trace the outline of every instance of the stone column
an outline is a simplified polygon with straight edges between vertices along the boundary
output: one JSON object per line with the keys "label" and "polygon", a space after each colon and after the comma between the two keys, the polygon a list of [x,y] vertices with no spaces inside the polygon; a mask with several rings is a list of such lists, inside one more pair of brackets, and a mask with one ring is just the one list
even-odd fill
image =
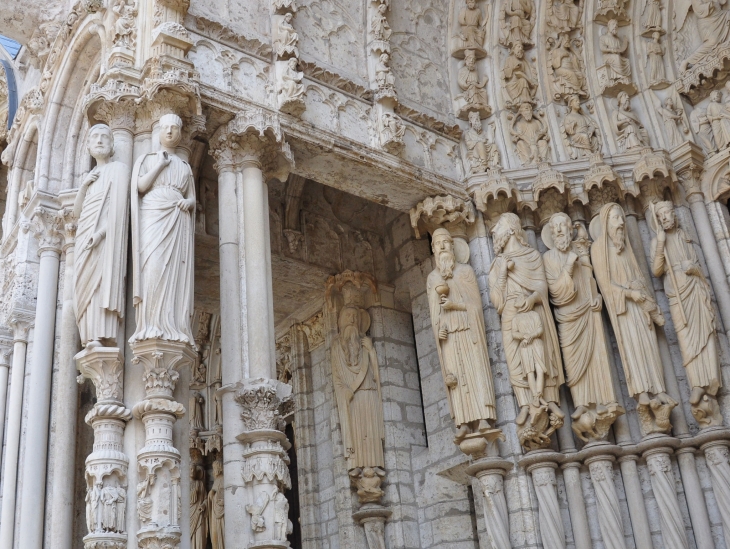
{"label": "stone column", "polygon": [[707,466],[711,474],[713,482],[713,489],[722,521],[724,536],[727,544],[730,539],[730,452],[728,449],[729,441],[724,441],[720,440],[707,443],[701,446],[701,450],[705,454]]}
{"label": "stone column", "polygon": [[482,489],[485,525],[493,549],[510,549],[511,547],[508,509],[504,489],[504,475],[513,468],[513,462],[497,458],[483,458],[466,467],[466,473],[477,478]]}
{"label": "stone column", "polygon": [[[531,474],[538,501],[539,523],[542,542],[545,549],[565,549],[566,547],[564,527],[557,495],[555,470],[558,466],[554,463],[543,459],[541,462],[528,466],[527,471]],[[537,452],[543,453],[539,450],[530,453],[536,456]]]}
{"label": "stone column", "polygon": [[123,549],[127,548],[126,509],[128,494],[127,475],[129,459],[123,452],[123,437],[125,425],[132,417],[131,412],[123,406],[123,357],[120,348],[100,347],[88,347],[74,357],[80,372],[79,383],[85,378],[92,380],[96,389],[97,402],[84,419],[94,430],[94,451],[86,458],[86,521],[88,533],[84,538],[85,549],[96,549],[100,547],[111,549]]}
{"label": "stone column", "polygon": [[34,316],[33,312],[22,310],[13,310],[8,323],[13,328],[13,358],[10,390],[7,409],[7,417],[6,442],[2,473],[3,482],[2,499],[2,510],[0,516],[0,547],[12,548],[14,536],[18,463],[24,386],[26,352],[29,332]]}
{"label": "stone column", "polygon": [[[670,457],[672,451],[670,447],[654,445],[643,453],[643,457],[646,461],[650,473],[652,489],[657,502],[660,516],[662,537],[666,549],[688,549],[688,542],[676,492],[675,483]],[[658,441],[661,445],[663,439],[669,437],[660,437]]]}
{"label": "stone column", "polygon": [[[10,366],[10,357],[12,353],[12,347],[9,340],[0,339],[0,441],[4,440],[5,417],[8,393],[7,392]],[[0,452],[0,459],[2,456],[2,452]]]}
{"label": "stone column", "polygon": [[134,355],[133,363],[141,363],[144,369],[145,399],[135,405],[133,409],[134,417],[143,421],[145,429],[145,443],[137,455],[138,483],[136,487],[137,509],[140,525],[137,537],[140,549],[157,549],[161,547],[177,548],[181,538],[182,499],[181,488],[181,454],[173,445],[173,424],[186,413],[183,405],[175,401],[173,395],[181,370],[192,367],[197,355],[187,343],[154,339],[149,339],[133,343],[131,347]]}
{"label": "stone column", "polygon": [[595,492],[599,524],[604,545],[608,549],[626,549],[618,497],[613,479],[613,463],[616,459],[610,455],[603,454],[586,459],[585,463],[589,468],[590,473]]}
{"label": "stone column", "polygon": [[628,506],[631,517],[631,523],[636,547],[644,547],[651,549],[653,545],[650,528],[641,486],[641,481],[638,472],[637,462],[639,457],[635,455],[627,455],[619,458],[619,462]]}
{"label": "stone column", "polygon": [[[52,376],[53,366],[59,267],[61,250],[61,219],[57,210],[49,204],[36,207],[34,211],[35,234],[39,241],[38,251],[40,258],[30,385],[27,400],[29,404],[25,442],[25,458],[21,488],[21,508],[19,526],[19,547],[26,549],[41,549],[43,543],[45,506],[41,502],[45,501]],[[40,197],[43,202],[51,202],[46,197]]]}

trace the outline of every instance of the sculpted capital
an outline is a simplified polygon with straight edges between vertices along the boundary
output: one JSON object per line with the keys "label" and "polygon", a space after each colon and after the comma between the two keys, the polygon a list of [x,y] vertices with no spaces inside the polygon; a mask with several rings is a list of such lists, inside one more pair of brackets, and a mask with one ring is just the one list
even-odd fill
{"label": "sculpted capital", "polygon": [[33,214],[34,234],[39,241],[38,255],[42,255],[46,250],[60,254],[63,235],[62,234],[62,219],[58,211],[41,206],[35,209]]}

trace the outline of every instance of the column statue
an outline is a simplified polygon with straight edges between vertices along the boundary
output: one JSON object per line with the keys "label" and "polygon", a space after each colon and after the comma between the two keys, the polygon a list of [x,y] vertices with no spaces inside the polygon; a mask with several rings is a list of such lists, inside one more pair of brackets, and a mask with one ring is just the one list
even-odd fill
{"label": "column statue", "polygon": [[89,130],[87,142],[88,151],[96,160],[97,165],[85,178],[77,193],[73,211],[78,221],[76,239],[74,273],[74,307],[82,345],[98,346],[109,343],[116,344],[120,321],[124,314],[129,190],[129,168],[125,164],[111,160],[114,153],[114,139],[110,128],[104,124],[97,124]]}
{"label": "column statue", "polygon": [[181,138],[182,121],[176,114],[166,114],[160,120],[160,152],[146,154],[136,162],[132,177],[132,229],[134,268],[134,301],[136,312],[136,330],[129,342],[156,339],[178,341],[194,345],[191,323],[193,308],[194,236],[195,189],[192,171],[188,163],[178,156],[176,148]]}
{"label": "column statue", "polygon": [[220,458],[213,461],[214,483],[208,495],[209,530],[212,549],[225,549],[224,522],[224,493],[223,470],[223,463]]}
{"label": "column statue", "polygon": [[722,418],[716,399],[717,392],[722,385],[716,336],[715,317],[711,300],[710,286],[703,274],[696,252],[687,234],[678,226],[673,204],[666,201],[651,206],[652,222],[656,234],[651,243],[652,270],[655,277],[663,277],[665,291],[668,301],[691,391],[690,400],[692,413],[702,427],[722,425]]}
{"label": "column statue", "polygon": [[191,549],[206,549],[208,536],[208,501],[205,484],[205,470],[200,463],[191,463],[190,468],[190,532],[191,540],[190,545]]}
{"label": "column statue", "polygon": [[572,427],[577,436],[585,442],[604,440],[614,420],[623,413],[623,409],[618,405],[612,382],[608,354],[601,316],[602,300],[597,288],[587,247],[573,245],[572,239],[573,227],[568,215],[561,212],[553,215],[542,230],[542,240],[549,249],[543,256],[545,271],[555,315],[567,378],[575,407]]}
{"label": "column statue", "polygon": [[564,383],[564,379],[558,338],[549,307],[549,292],[542,259],[538,251],[530,247],[518,216],[512,213],[503,213],[491,231],[496,257],[489,271],[490,298],[501,316],[503,343],[510,375],[510,379],[520,411],[516,421],[521,443],[530,450],[544,447],[550,444],[550,434],[563,425],[564,415],[559,406],[559,387]]}
{"label": "column statue", "polygon": [[427,278],[427,291],[432,325],[437,344],[437,348],[451,413],[457,427],[455,441],[458,445],[470,433],[485,433],[492,428],[491,422],[496,421],[496,404],[483,315],[481,298],[474,270],[470,265],[456,262],[453,239],[447,229],[438,228],[432,234],[432,249],[435,257],[436,267]]}
{"label": "column statue", "polygon": [[666,394],[661,359],[654,325],[663,326],[664,320],[657,306],[652,289],[647,283],[639,267],[630,242],[625,233],[625,214],[618,204],[608,203],[601,208],[600,213],[591,223],[590,231],[594,241],[590,251],[596,277],[614,329],[629,392],[638,402],[637,410],[644,435],[660,432],[668,432],[671,427],[669,416],[671,411],[677,403]]}

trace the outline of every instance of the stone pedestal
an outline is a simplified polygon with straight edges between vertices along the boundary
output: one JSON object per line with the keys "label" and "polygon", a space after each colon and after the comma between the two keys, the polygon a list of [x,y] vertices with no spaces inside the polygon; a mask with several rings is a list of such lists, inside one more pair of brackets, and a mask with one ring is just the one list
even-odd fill
{"label": "stone pedestal", "polygon": [[385,523],[392,513],[389,509],[374,503],[365,504],[356,512],[352,516],[354,520],[363,526],[368,546],[369,549],[386,549],[384,527],[385,529]]}
{"label": "stone pedestal", "polygon": [[180,453],[173,445],[173,423],[184,415],[186,409],[172,397],[181,369],[190,368],[196,358],[194,351],[186,343],[153,339],[134,343],[132,349],[134,355],[133,362],[143,364],[146,398],[133,407],[134,417],[143,421],[145,428],[145,445],[137,454],[139,481],[136,488],[137,496],[137,510],[141,528],[137,534],[140,549],[156,549],[160,547],[178,547],[181,536],[181,519],[182,515]]}
{"label": "stone pedestal", "polygon": [[512,469],[513,465],[510,461],[498,458],[483,458],[473,463],[466,468],[466,474],[475,477],[479,480],[484,498],[483,503],[486,529],[494,549],[511,549],[508,510],[504,490],[504,475]]}
{"label": "stone pedestal", "polygon": [[246,430],[236,438],[243,444],[243,458],[242,473],[246,496],[246,511],[251,533],[250,542],[246,547],[260,549],[277,549],[290,547],[287,537],[292,531],[293,526],[288,518],[289,505],[283,493],[292,487],[288,468],[289,460],[287,451],[291,446],[284,433],[285,423],[283,417],[292,403],[291,386],[275,380],[260,378],[243,382],[236,392],[235,399],[242,409],[241,416]]}
{"label": "stone pedestal", "polygon": [[81,384],[85,379],[90,379],[96,388],[97,402],[84,420],[94,429],[94,444],[92,453],[86,458],[86,518],[88,533],[84,538],[85,549],[94,549],[101,547],[112,549],[123,549],[127,547],[126,521],[128,456],[123,452],[123,436],[126,423],[133,415],[123,404],[123,358],[120,348],[98,347],[88,347],[74,357],[80,374],[78,380]]}

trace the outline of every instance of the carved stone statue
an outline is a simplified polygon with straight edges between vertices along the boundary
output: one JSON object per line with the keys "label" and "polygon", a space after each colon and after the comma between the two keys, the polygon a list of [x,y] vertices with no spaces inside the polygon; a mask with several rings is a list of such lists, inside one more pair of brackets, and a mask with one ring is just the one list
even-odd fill
{"label": "carved stone statue", "polygon": [[379,4],[377,9],[371,20],[371,28],[374,40],[385,41],[389,40],[392,32],[386,16],[389,7],[385,4]]}
{"label": "carved stone statue", "polygon": [[570,110],[566,115],[561,127],[561,129],[571,149],[570,155],[572,159],[580,158],[600,151],[602,143],[598,127],[589,115],[583,114],[578,96],[573,95],[568,100],[568,106]]}
{"label": "carved stone statue", "polygon": [[222,460],[218,459],[213,462],[214,482],[208,496],[209,530],[212,549],[225,549],[224,524],[224,493],[223,470],[223,465]]}
{"label": "carved stone statue", "polygon": [[356,468],[348,473],[357,491],[358,499],[361,504],[374,503],[380,503],[384,493],[381,487],[383,481],[386,475],[384,470],[378,467]]}
{"label": "carved stone statue", "polygon": [[662,30],[661,0],[646,0],[644,11],[645,18],[643,24],[645,31],[653,32]]}
{"label": "carved stone statue", "polygon": [[116,342],[121,319],[124,315],[129,188],[129,167],[121,162],[112,161],[114,142],[110,127],[99,123],[89,130],[87,145],[89,153],[96,159],[96,166],[83,180],[75,199],[74,214],[78,220],[74,269],[74,308],[82,344],[92,346]]}
{"label": "carved stone statue", "polygon": [[489,274],[490,298],[501,316],[503,345],[510,374],[510,379],[520,411],[516,421],[521,443],[529,449],[543,448],[550,443],[549,435],[563,424],[564,415],[559,406],[559,388],[564,382],[559,342],[549,307],[549,292],[542,259],[539,252],[530,247],[517,215],[504,212],[491,231],[496,257],[491,266]]}
{"label": "carved stone statue", "polygon": [[716,147],[721,150],[727,147],[730,143],[730,112],[722,102],[722,91],[716,90],[710,94],[710,103],[708,104],[706,112],[707,118],[711,125]]}
{"label": "carved stone statue", "polygon": [[686,125],[682,110],[679,108],[675,108],[674,100],[670,97],[665,100],[664,105],[658,110],[659,116],[663,119],[665,131],[669,147],[673,148],[683,143],[686,139],[680,132],[677,124],[681,125],[685,134],[689,134],[689,129]]}
{"label": "carved stone statue", "polygon": [[293,15],[290,11],[284,15],[280,20],[277,29],[274,47],[278,57],[282,59],[292,56],[298,57],[298,34],[292,25]]}
{"label": "carved stone statue", "polygon": [[195,463],[191,463],[190,468],[190,531],[191,541],[190,545],[191,549],[206,549],[208,537],[208,501],[205,484],[205,470],[201,464]]}
{"label": "carved stone statue", "polygon": [[88,487],[85,500],[86,504],[86,519],[88,532],[93,533],[101,531],[101,483],[97,483],[92,486]]}
{"label": "carved stone statue", "polygon": [[195,391],[191,391],[189,399],[190,429],[200,431],[205,429],[203,411],[203,407],[205,400],[201,393]]}
{"label": "carved stone statue", "polygon": [[190,165],[177,155],[176,148],[181,138],[182,120],[177,116],[169,113],[161,118],[159,124],[161,151],[144,155],[136,162],[132,177],[132,228],[134,271],[134,302],[136,310],[136,330],[129,342],[141,341],[152,338],[184,342],[194,345],[191,322],[193,311],[194,237],[195,186]]}
{"label": "carved stone statue", "polygon": [[631,110],[630,98],[626,92],[620,92],[617,99],[617,109],[613,112],[611,117],[612,127],[621,151],[626,151],[638,148],[649,146],[649,136],[647,131],[639,120],[637,115]]}
{"label": "carved stone statue", "polygon": [[304,93],[304,88],[302,84],[303,76],[303,72],[298,70],[298,60],[295,56],[287,60],[283,72],[282,70],[279,94],[279,105],[300,100]]}
{"label": "carved stone statue", "polygon": [[466,0],[466,6],[460,11],[458,20],[460,27],[460,31],[454,38],[455,52],[472,49],[480,51],[482,58],[484,55],[484,44],[486,33],[486,29],[489,19],[485,16],[480,8],[476,4],[476,0]]}
{"label": "carved stone statue", "polygon": [[376,81],[380,89],[393,89],[395,82],[395,78],[389,65],[390,57],[388,53],[382,53],[379,57],[376,66]]}
{"label": "carved stone statue", "polygon": [[274,534],[273,539],[279,541],[286,541],[288,535],[293,532],[293,525],[291,521],[288,517],[289,509],[289,504],[284,494],[277,490],[277,491],[273,498],[274,510]]}
{"label": "carved stone statue", "polygon": [[[581,7],[577,6],[572,0],[547,0],[547,24],[558,32],[568,32],[578,27],[581,13]],[[584,5],[581,1],[580,6]]]}
{"label": "carved stone statue", "polygon": [[114,47],[124,47],[134,51],[136,45],[137,32],[136,17],[138,13],[137,0],[118,0],[114,3],[113,12],[118,16],[115,24]]}
{"label": "carved stone statue", "polygon": [[437,343],[438,353],[452,417],[458,429],[455,440],[458,444],[470,433],[485,432],[491,428],[490,422],[496,420],[496,406],[480,295],[475,273],[471,266],[457,262],[454,251],[454,241],[448,230],[439,227],[432,234],[432,249],[435,257],[436,267],[428,276],[427,289],[432,326]]}
{"label": "carved stone statue", "polygon": [[557,45],[550,53],[550,66],[553,76],[553,81],[556,91],[556,98],[574,94],[587,97],[586,86],[586,79],[578,56],[572,48],[570,36],[565,32],[559,36]]}
{"label": "carved stone statue", "polygon": [[614,329],[629,392],[638,402],[638,411],[643,433],[666,432],[671,428],[669,416],[672,409],[677,403],[666,394],[661,360],[654,325],[663,326],[664,320],[657,306],[652,289],[647,283],[634,255],[630,242],[625,233],[625,215],[619,204],[609,203],[601,208],[600,213],[591,223],[590,231],[594,241],[590,251],[596,278]]}
{"label": "carved stone statue", "polygon": [[605,33],[601,35],[599,42],[600,49],[603,55],[604,65],[609,86],[619,83],[626,84],[631,84],[631,69],[629,60],[624,56],[628,46],[628,41],[618,35],[618,22],[613,19],[608,22],[607,28]]}
{"label": "carved stone statue", "polygon": [[540,161],[547,160],[549,153],[549,147],[548,142],[549,138],[545,124],[537,118],[533,117],[532,105],[529,103],[523,103],[513,121],[510,131],[518,155],[520,159],[525,165],[534,164]]}
{"label": "carved stone statue", "polygon": [[655,31],[652,35],[652,41],[646,43],[647,59],[647,73],[650,85],[653,86],[666,82],[666,78],[664,64],[664,48],[661,42],[661,34]]}
{"label": "carved stone statue", "polygon": [[465,132],[464,136],[467,152],[467,157],[470,167],[470,173],[483,173],[490,167],[498,165],[500,160],[499,156],[499,152],[495,144],[489,142],[487,135],[484,133],[479,113],[475,111],[469,112],[469,120],[470,128]]}
{"label": "carved stone statue", "polygon": [[717,152],[712,126],[708,118],[706,109],[700,108],[695,108],[689,115],[690,123],[696,139],[699,144],[710,157]]}
{"label": "carved stone statue", "polygon": [[500,23],[501,31],[501,37],[500,42],[504,45],[508,47],[518,42],[524,45],[531,45],[532,42],[530,37],[534,26],[535,8],[533,0],[506,0],[503,4],[503,9],[502,18]]}
{"label": "carved stone statue", "polygon": [[534,99],[537,88],[537,81],[530,65],[524,55],[524,48],[521,42],[513,43],[511,52],[505,61],[503,69],[504,82],[504,89],[508,97],[510,105],[516,106],[526,102],[530,102]]}
{"label": "carved stone statue", "polygon": [[348,470],[365,467],[384,467],[383,446],[384,437],[383,406],[377,357],[371,338],[365,335],[370,325],[370,316],[366,310],[348,305],[341,310],[338,321],[339,334],[332,344],[331,355],[333,379],[342,435]]}
{"label": "carved stone statue", "polygon": [[402,144],[402,139],[405,133],[405,126],[400,117],[390,112],[383,112],[381,119],[381,128],[380,137],[381,145],[388,150],[397,150],[397,147]]}
{"label": "carved stone statue", "polygon": [[488,102],[486,87],[488,80],[486,76],[481,80],[476,65],[476,56],[474,50],[467,50],[465,54],[464,66],[459,69],[458,76],[458,84],[463,93],[462,94],[467,106],[461,110],[475,110],[483,113],[483,117],[488,116],[491,112]]}
{"label": "carved stone statue", "polygon": [[[665,292],[667,296],[691,391],[690,402],[693,414],[701,426],[722,425],[722,417],[715,397],[722,384],[716,335],[715,319],[709,284],[705,278],[693,245],[686,233],[678,226],[673,204],[666,201],[652,206],[653,228],[657,231],[651,245],[652,269],[654,276],[663,278]],[[701,406],[702,401],[710,406]],[[714,413],[706,413],[708,409]]]}
{"label": "carved stone statue", "polygon": [[715,53],[718,47],[730,41],[730,11],[724,8],[724,2],[716,0],[684,0],[677,9],[678,12],[688,10],[690,5],[697,18],[697,27],[701,45],[681,63],[681,71],[685,70],[689,67],[701,62]]}
{"label": "carved stone statue", "polygon": [[612,382],[608,353],[601,316],[602,300],[598,293],[587,248],[572,245],[573,226],[567,214],[561,212],[553,215],[542,231],[543,242],[550,249],[543,256],[545,271],[559,334],[568,386],[570,387],[575,409],[572,426],[577,436],[586,442],[605,439],[611,424],[623,411],[618,405]]}

